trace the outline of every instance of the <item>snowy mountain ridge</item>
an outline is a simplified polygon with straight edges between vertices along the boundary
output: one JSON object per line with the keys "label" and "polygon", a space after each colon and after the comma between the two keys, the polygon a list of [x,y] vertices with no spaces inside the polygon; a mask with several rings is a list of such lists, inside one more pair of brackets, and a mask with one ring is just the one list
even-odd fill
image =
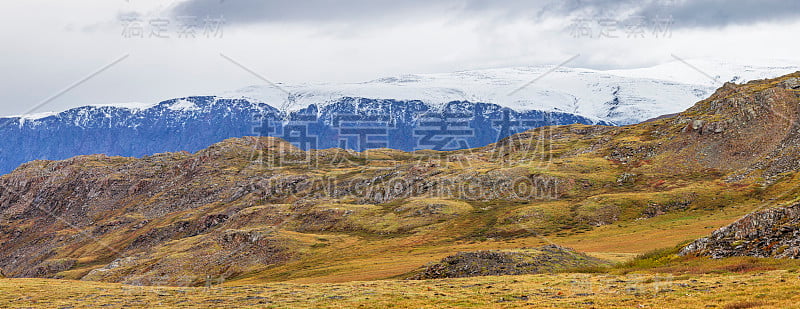
{"label": "snowy mountain ridge", "polygon": [[[228,138],[247,136],[272,136],[281,138],[303,149],[343,148],[359,151],[378,148],[388,148],[410,151],[423,149],[452,150],[486,146],[510,135],[543,126],[575,124],[620,125],[636,123],[662,115],[676,113],[707,97],[725,81],[739,82],[777,76],[796,71],[798,67],[788,65],[746,66],[723,64],[711,61],[690,65],[680,62],[645,69],[602,71],[545,66],[467,71],[442,74],[417,74],[383,78],[361,83],[339,83],[266,86],[253,86],[220,95],[193,96],[152,103],[103,104],[79,107],[57,113],[42,113],[11,117],[0,117],[0,132],[5,138],[0,141],[0,173],[9,172],[23,163],[38,159],[59,160],[81,155],[98,154],[139,157],[164,152],[197,151]],[[720,72],[714,76],[703,72]]]}
{"label": "snowy mountain ridge", "polygon": [[419,100],[434,106],[442,106],[453,101],[465,101],[490,103],[520,111],[536,110],[565,112],[623,125],[632,124],[662,115],[680,112],[708,96],[725,82],[731,81],[739,83],[783,75],[800,70],[800,66],[774,61],[766,65],[744,65],[705,59],[679,60],[648,68],[605,71],[563,67],[541,66],[478,70],[431,74],[409,74],[358,83],[324,83],[295,85],[253,86],[222,94],[226,98],[247,98],[267,103],[280,109],[295,110],[314,104],[319,106],[336,102],[343,97],[355,97],[375,99]]}

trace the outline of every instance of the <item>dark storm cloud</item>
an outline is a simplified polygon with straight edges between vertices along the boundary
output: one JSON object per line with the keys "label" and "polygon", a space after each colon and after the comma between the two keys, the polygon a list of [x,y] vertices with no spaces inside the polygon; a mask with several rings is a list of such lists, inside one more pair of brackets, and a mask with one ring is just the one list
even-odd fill
{"label": "dark storm cloud", "polygon": [[363,21],[394,21],[398,22],[440,16],[504,16],[510,18],[574,17],[578,15],[630,16],[657,17],[672,17],[675,28],[714,27],[769,21],[782,21],[800,18],[800,1],[796,0],[595,0],[404,0],[351,0],[347,1],[325,0],[187,0],[176,5],[173,9],[173,14],[191,16],[222,15],[232,24],[283,22],[292,23],[317,23],[336,22],[355,23]]}

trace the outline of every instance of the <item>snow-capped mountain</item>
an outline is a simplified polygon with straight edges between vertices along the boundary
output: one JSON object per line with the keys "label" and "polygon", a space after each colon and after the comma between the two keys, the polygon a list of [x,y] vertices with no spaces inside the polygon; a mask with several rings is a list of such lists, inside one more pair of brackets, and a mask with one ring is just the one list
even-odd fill
{"label": "snow-capped mountain", "polygon": [[313,104],[290,112],[284,112],[265,103],[247,99],[233,99],[209,96],[174,99],[152,105],[96,106],[81,107],[55,114],[42,114],[0,119],[0,131],[5,138],[0,141],[0,172],[5,173],[28,161],[39,159],[59,160],[85,154],[101,154],[139,157],[164,152],[187,151],[194,152],[231,137],[254,136],[273,136],[282,138],[305,150],[312,149],[343,148],[361,151],[378,148],[390,148],[410,151],[423,149],[452,150],[484,146],[516,133],[540,126],[578,123],[611,125],[607,123],[568,113],[533,111],[516,111],[493,104],[460,101],[434,107],[419,100],[382,100],[344,97],[335,102],[318,106]]}
{"label": "snow-capped mountain", "polygon": [[608,125],[625,125],[684,110],[709,95],[724,81],[743,82],[749,80],[777,76],[796,71],[798,67],[789,65],[743,66],[713,61],[693,61],[691,65],[678,61],[655,67],[631,70],[604,71],[546,66],[468,71],[443,74],[422,74],[383,78],[363,83],[254,86],[215,96],[199,96],[168,100],[160,103],[134,103],[85,106],[58,113],[46,113],[0,118],[0,173],[8,172],[25,162],[38,159],[58,160],[85,154],[140,156],[173,151],[197,151],[227,138],[256,135],[281,137],[303,149],[320,149],[338,147],[360,151],[383,147],[410,151],[422,149],[449,150],[484,146],[515,133],[542,126],[578,123]]}
{"label": "snow-capped mountain", "polygon": [[285,109],[294,110],[314,104],[323,105],[336,102],[343,97],[357,97],[377,99],[420,100],[434,106],[440,106],[453,101],[463,101],[492,103],[519,111],[535,110],[564,112],[622,125],[633,124],[662,115],[680,112],[708,96],[725,82],[741,82],[779,76],[800,70],[800,66],[778,61],[769,61],[764,65],[743,65],[716,60],[701,59],[675,61],[649,68],[601,71],[586,69],[546,66],[478,70],[439,74],[416,74],[388,77],[360,83],[314,84],[266,86],[253,86],[222,95],[231,98],[249,98],[265,102],[279,102]]}

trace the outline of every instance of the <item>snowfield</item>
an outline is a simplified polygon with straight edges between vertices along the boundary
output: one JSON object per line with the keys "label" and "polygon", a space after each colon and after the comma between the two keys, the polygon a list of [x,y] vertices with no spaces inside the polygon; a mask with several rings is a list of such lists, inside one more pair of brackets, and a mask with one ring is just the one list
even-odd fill
{"label": "snowfield", "polygon": [[564,112],[623,125],[636,123],[662,115],[680,112],[707,97],[725,82],[741,83],[752,80],[776,77],[800,70],[800,66],[771,60],[767,65],[743,65],[713,60],[696,59],[684,60],[677,58],[672,62],[648,68],[604,71],[562,67],[544,66],[492,69],[436,74],[412,74],[383,78],[361,83],[330,83],[291,85],[280,85],[281,89],[270,86],[253,86],[223,94],[227,98],[247,98],[267,103],[282,110],[297,110],[313,104],[320,106],[337,102],[344,97],[404,100],[419,100],[435,106],[441,106],[453,101],[463,101],[491,103],[521,111],[535,110]]}

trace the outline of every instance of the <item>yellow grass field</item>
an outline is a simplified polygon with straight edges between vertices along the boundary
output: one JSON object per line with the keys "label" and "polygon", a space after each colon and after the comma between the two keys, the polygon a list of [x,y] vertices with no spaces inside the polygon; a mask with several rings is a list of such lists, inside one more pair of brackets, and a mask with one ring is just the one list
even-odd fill
{"label": "yellow grass field", "polygon": [[765,272],[692,275],[647,274],[610,275],[606,274],[568,274],[534,275],[415,281],[398,280],[328,284],[309,284],[281,283],[187,288],[167,287],[143,287],[76,281],[32,279],[0,279],[0,307],[27,308],[120,308],[128,307],[169,308],[213,307],[218,308],[452,308],[456,307],[479,308],[555,307],[578,308],[800,308],[800,279],[797,273],[789,271],[769,271]]}

